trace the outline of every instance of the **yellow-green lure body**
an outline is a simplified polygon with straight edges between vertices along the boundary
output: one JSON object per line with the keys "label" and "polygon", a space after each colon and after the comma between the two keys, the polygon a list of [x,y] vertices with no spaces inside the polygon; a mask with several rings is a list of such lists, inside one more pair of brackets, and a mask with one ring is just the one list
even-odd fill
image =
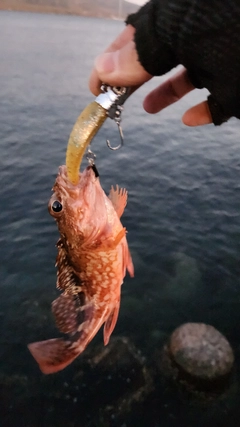
{"label": "yellow-green lure body", "polygon": [[97,97],[95,101],[89,104],[83,111],[78,118],[73,128],[69,138],[66,155],[66,163],[68,179],[73,185],[77,185],[79,178],[79,171],[83,156],[87,147],[97,132],[103,124],[107,117],[114,119],[119,126],[122,107],[121,107],[125,100],[129,95],[130,89],[125,87],[117,88],[104,85],[100,88],[104,91]]}
{"label": "yellow-green lure body", "polygon": [[107,118],[107,111],[100,105],[95,101],[87,106],[80,115],[77,120],[73,128],[69,138],[66,156],[67,175],[72,184],[77,185],[79,178],[79,171],[80,165],[82,161],[83,156],[87,147],[99,129]]}

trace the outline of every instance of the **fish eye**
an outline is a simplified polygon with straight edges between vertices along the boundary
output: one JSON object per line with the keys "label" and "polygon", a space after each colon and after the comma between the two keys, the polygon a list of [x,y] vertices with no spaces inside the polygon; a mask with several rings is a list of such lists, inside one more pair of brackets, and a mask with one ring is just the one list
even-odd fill
{"label": "fish eye", "polygon": [[54,212],[58,213],[62,211],[62,204],[57,200],[55,200],[52,204],[52,206],[51,207]]}

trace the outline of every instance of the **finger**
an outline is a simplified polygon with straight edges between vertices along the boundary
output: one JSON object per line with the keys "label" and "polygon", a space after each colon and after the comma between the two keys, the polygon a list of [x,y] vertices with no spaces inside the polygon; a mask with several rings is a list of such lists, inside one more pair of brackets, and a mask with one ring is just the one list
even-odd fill
{"label": "finger", "polygon": [[130,86],[140,85],[152,77],[146,72],[139,62],[134,42],[130,41],[129,43],[119,50],[101,55],[96,59],[95,63],[95,67],[98,73],[99,79],[111,85]]}
{"label": "finger", "polygon": [[144,109],[149,113],[154,114],[160,111],[170,105],[176,102],[189,92],[193,90],[194,88],[188,77],[187,70],[183,68],[172,77],[167,80],[147,95],[143,103]]}
{"label": "finger", "polygon": [[191,108],[183,114],[182,120],[185,125],[192,126],[197,126],[204,125],[212,123],[212,118],[207,101],[205,101]]}
{"label": "finger", "polygon": [[95,66],[90,77],[89,84],[90,89],[96,96],[100,91],[101,81],[111,85],[124,86],[133,86],[141,84],[151,78],[151,77],[144,69],[139,62],[133,38],[135,30],[132,26],[127,26],[123,32],[119,36],[109,47],[103,54],[96,58]]}
{"label": "finger", "polygon": [[[119,35],[107,48],[104,52],[112,52],[120,49],[134,38],[135,28],[128,24],[125,28]],[[94,95],[98,95],[100,93],[101,81],[99,77],[98,73],[94,65],[94,67],[89,78],[89,87],[91,91]]]}

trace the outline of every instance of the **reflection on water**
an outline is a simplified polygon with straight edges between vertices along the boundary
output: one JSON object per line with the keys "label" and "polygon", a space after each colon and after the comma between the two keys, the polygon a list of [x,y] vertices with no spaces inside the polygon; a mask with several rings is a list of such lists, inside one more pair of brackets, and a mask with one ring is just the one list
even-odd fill
{"label": "reflection on water", "polygon": [[[239,277],[240,225],[238,193],[240,178],[239,122],[233,120],[219,128],[189,129],[180,124],[181,112],[204,97],[206,93],[191,94],[178,104],[156,116],[148,116],[142,111],[141,103],[144,96],[155,84],[151,81],[128,101],[123,116],[125,147],[116,153],[105,147],[106,136],[117,146],[119,136],[113,123],[106,123],[93,142],[103,187],[108,191],[111,185],[117,183],[129,190],[129,203],[123,218],[136,270],[135,279],[126,278],[123,286],[120,316],[109,348],[104,349],[100,332],[83,355],[64,371],[52,376],[42,376],[26,347],[27,343],[57,335],[50,309],[51,302],[58,293],[55,289],[56,273],[54,266],[58,233],[54,222],[47,212],[47,204],[58,167],[64,160],[67,139],[77,115],[93,98],[88,89],[87,82],[93,59],[119,31],[123,24],[119,22],[77,17],[0,12],[0,52],[1,102],[0,107],[1,163],[1,284],[0,317],[1,339],[0,354],[1,426],[112,426],[177,427],[236,426],[239,413],[239,311],[240,281]],[[231,385],[226,394],[210,401],[188,396],[160,373],[158,368],[159,352],[173,330],[184,322],[204,322],[213,325],[227,337],[235,351],[236,367]]]}

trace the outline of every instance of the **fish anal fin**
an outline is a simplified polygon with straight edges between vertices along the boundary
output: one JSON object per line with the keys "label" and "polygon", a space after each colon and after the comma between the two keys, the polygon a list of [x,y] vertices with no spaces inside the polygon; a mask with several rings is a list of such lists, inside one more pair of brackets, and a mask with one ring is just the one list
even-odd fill
{"label": "fish anal fin", "polygon": [[115,327],[117,320],[119,312],[120,304],[120,300],[119,300],[111,312],[106,321],[104,325],[103,335],[104,337],[104,345],[107,345],[109,341],[111,335]]}
{"label": "fish anal fin", "polygon": [[112,185],[108,198],[109,197],[119,218],[121,217],[123,213],[127,203],[127,200],[128,194],[125,188],[120,188],[118,187],[120,186],[116,185],[116,191]]}
{"label": "fish anal fin", "polygon": [[67,341],[63,339],[59,338],[60,339],[53,339],[37,342],[32,343],[28,345],[28,348],[34,358],[39,365],[41,371],[45,374],[49,374],[57,372],[63,369],[67,366],[80,354],[83,349],[77,351],[72,345],[71,341]]}

